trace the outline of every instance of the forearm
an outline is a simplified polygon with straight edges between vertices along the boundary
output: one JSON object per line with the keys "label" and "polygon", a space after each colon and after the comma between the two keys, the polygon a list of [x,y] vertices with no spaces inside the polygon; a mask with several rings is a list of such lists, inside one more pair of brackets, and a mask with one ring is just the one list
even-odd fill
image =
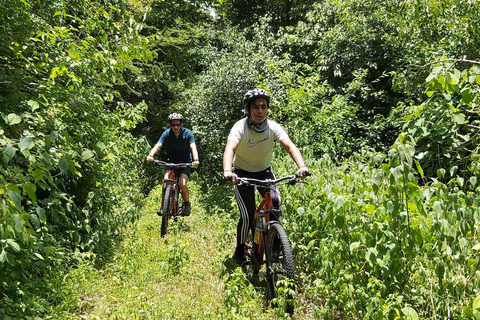
{"label": "forearm", "polygon": [[302,156],[299,150],[296,146],[292,146],[294,147],[291,147],[289,151],[288,151],[291,157],[294,161],[296,164],[298,168],[305,167],[305,164]]}
{"label": "forearm", "polygon": [[196,147],[196,144],[192,144],[190,145],[191,147],[191,151],[194,162],[196,160],[199,160],[198,151]]}
{"label": "forearm", "polygon": [[154,157],[157,152],[159,151],[162,146],[162,144],[158,142],[151,150],[149,154],[149,156]]}
{"label": "forearm", "polygon": [[223,157],[223,171],[231,171],[233,162],[233,152],[230,150],[225,150]]}
{"label": "forearm", "polygon": [[302,156],[299,150],[296,146],[289,138],[286,138],[281,141],[280,142],[283,147],[295,162],[298,168],[305,167],[304,161]]}
{"label": "forearm", "polygon": [[228,139],[223,156],[223,171],[231,171],[232,169],[234,156],[237,145],[237,143],[233,141],[229,140]]}

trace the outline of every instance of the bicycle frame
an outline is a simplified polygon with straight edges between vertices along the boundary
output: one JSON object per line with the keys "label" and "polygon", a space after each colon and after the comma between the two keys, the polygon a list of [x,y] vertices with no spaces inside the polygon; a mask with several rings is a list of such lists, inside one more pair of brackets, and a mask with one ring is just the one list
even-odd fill
{"label": "bicycle frame", "polygon": [[268,233],[268,226],[270,218],[270,210],[273,209],[273,204],[271,195],[269,190],[267,191],[264,196],[254,215],[253,226],[253,236],[255,240],[256,236],[255,233],[257,224],[260,220],[261,226],[261,230],[262,236],[258,238],[258,243],[254,241],[255,245],[255,253],[257,262],[261,265],[266,261],[263,259],[265,248],[266,237]]}
{"label": "bicycle frame", "polygon": [[288,180],[286,184],[293,184],[297,183],[297,178],[293,175],[274,180],[268,180],[264,181],[255,179],[245,178],[239,178],[240,184],[264,187],[268,188],[256,210],[254,216],[252,229],[252,237],[255,239],[256,226],[260,220],[261,226],[261,237],[259,237],[258,242],[254,241],[255,257],[260,266],[264,264],[265,260],[270,261],[270,248],[264,245],[267,240],[269,227],[274,223],[278,223],[281,224],[280,217],[278,221],[270,221],[270,214],[275,210],[273,204],[270,186],[275,185],[282,181]]}
{"label": "bicycle frame", "polygon": [[169,185],[173,186],[172,190],[173,194],[173,205],[172,209],[171,216],[175,217],[180,214],[180,211],[178,207],[178,200],[180,193],[181,195],[181,190],[179,186],[179,177],[175,174],[174,170],[167,170],[168,177],[164,180],[164,184],[163,188],[165,188],[165,186]]}

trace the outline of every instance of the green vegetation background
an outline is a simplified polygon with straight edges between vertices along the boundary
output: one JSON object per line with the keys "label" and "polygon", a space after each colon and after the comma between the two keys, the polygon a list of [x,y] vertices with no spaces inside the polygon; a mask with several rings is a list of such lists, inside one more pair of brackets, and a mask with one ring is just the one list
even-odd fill
{"label": "green vegetation background", "polygon": [[[150,0],[52,1],[1,0],[0,5],[0,303],[0,316],[6,319],[56,317],[57,310],[73,310],[61,303],[69,300],[61,280],[87,264],[96,270],[109,266],[126,232],[140,220],[162,173],[144,163],[145,155],[166,126],[166,116],[174,110],[183,113],[196,136],[202,162],[195,183],[203,196],[200,204],[218,209],[201,213],[210,217],[225,211],[235,221],[230,188],[220,183],[222,151],[230,126],[244,115],[241,105],[244,92],[253,87],[263,87],[273,95],[269,117],[281,123],[302,151],[313,174],[308,187],[284,191],[285,225],[293,245],[302,299],[314,305],[311,317],[322,319],[480,319],[479,222],[479,165],[480,5],[478,1],[431,0],[327,1],[268,0],[261,3],[247,0],[201,1]],[[248,303],[225,291],[223,306],[231,317],[249,317],[239,311]],[[278,148],[274,170],[278,175],[294,172],[293,164]],[[226,284],[235,283],[235,277],[227,277]]]}

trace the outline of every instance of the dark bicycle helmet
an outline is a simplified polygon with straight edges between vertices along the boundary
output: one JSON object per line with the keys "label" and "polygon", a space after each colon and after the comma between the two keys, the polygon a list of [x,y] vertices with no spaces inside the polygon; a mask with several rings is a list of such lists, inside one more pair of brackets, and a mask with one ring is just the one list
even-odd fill
{"label": "dark bicycle helmet", "polygon": [[169,115],[168,118],[169,121],[176,120],[180,120],[182,123],[184,119],[183,116],[179,113],[173,113]]}
{"label": "dark bicycle helmet", "polygon": [[257,98],[264,98],[268,101],[267,102],[268,107],[270,102],[270,97],[266,90],[257,88],[249,90],[245,93],[244,100],[244,108],[248,108],[252,100],[256,99]]}

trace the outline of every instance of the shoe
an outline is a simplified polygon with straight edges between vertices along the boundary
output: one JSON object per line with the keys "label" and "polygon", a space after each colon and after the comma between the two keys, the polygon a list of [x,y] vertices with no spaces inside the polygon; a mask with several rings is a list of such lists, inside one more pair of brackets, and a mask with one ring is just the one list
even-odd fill
{"label": "shoe", "polygon": [[163,216],[163,212],[162,209],[159,210],[155,213],[159,216]]}
{"label": "shoe", "polygon": [[188,201],[184,203],[184,210],[183,208],[182,216],[189,216],[191,212],[191,206],[189,201]]}
{"label": "shoe", "polygon": [[243,246],[239,246],[241,247],[237,247],[232,257],[232,259],[236,262],[237,266],[241,266],[240,267],[246,262],[244,255],[244,250]]}

